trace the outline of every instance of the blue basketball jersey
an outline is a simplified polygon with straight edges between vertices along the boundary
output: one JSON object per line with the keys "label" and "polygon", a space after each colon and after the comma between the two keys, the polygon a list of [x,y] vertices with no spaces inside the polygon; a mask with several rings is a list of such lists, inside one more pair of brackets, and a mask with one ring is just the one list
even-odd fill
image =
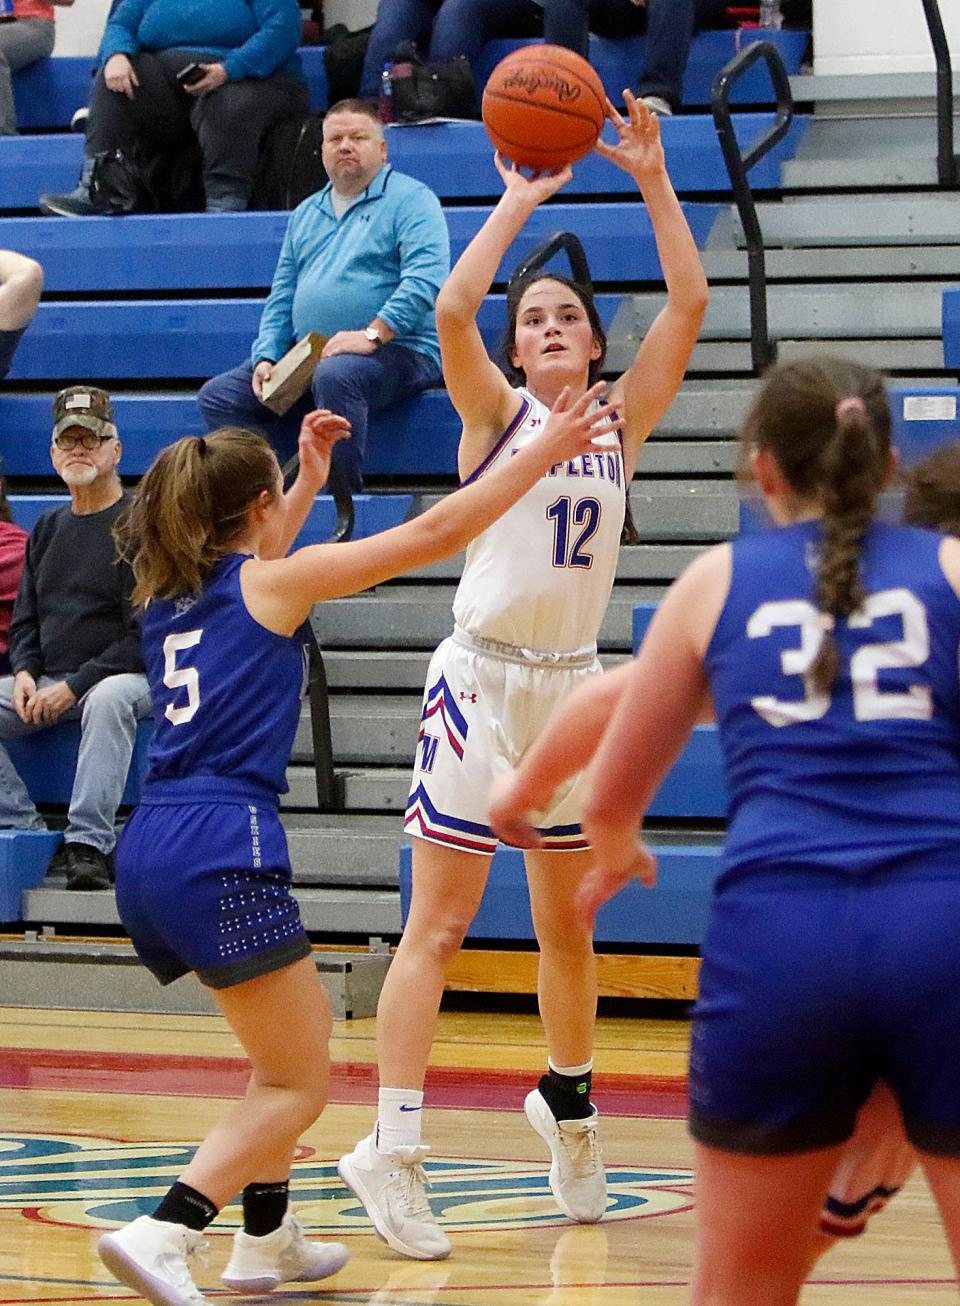
{"label": "blue basketball jersey", "polygon": [[158,782],[191,780],[201,788],[205,778],[216,777],[273,796],[287,791],[285,773],[299,717],[304,678],[304,636],[283,637],[264,628],[248,613],[240,589],[240,568],[250,555],[230,554],[216,563],[199,593],[151,601],[143,616],[142,641],[157,727],[150,750],[147,789]]}
{"label": "blue basketball jersey", "polygon": [[807,674],[820,642],[821,618],[813,601],[820,524],[807,522],[741,537],[733,543],[732,585],[707,651],[706,664],[716,709],[730,795],[726,867],[720,883],[728,885],[755,871],[821,869],[853,875],[893,866],[960,876],[960,687],[958,683],[960,603],[942,572],[937,555],[943,537],[920,529],[874,524],[866,538],[860,566],[868,598],[862,608],[833,630],[841,658],[837,680],[829,693],[818,693]]}

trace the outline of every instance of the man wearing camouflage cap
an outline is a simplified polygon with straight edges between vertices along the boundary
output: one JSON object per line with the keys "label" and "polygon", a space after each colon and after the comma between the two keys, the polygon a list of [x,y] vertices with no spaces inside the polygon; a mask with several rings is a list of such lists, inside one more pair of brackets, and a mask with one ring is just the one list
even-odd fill
{"label": "man wearing camouflage cap", "polygon": [[44,825],[2,742],[67,719],[81,721],[81,741],[63,845],[54,856],[50,870],[65,872],[68,889],[106,888],[110,885],[115,816],[125,784],[139,718],[150,714],[149,692],[140,648],[139,625],[131,606],[133,579],[129,566],[117,561],[112,528],[126,501],[117,470],[121,450],[109,395],[95,386],[70,386],[55,397],[51,460],[70,492],[70,502],[40,517],[30,535],[10,630],[11,677],[0,678],[0,828],[43,829]]}

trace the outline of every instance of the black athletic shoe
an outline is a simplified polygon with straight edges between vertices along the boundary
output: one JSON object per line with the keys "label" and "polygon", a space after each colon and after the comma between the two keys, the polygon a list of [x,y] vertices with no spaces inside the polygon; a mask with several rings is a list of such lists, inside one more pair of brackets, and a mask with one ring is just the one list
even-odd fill
{"label": "black athletic shoe", "polygon": [[79,187],[69,194],[44,194],[39,197],[38,206],[42,214],[50,216],[81,217],[104,215],[104,210],[95,206],[90,200],[88,187]]}
{"label": "black athletic shoe", "polygon": [[96,890],[109,888],[113,877],[110,857],[91,846],[81,843],[73,842],[66,845],[67,853],[67,878],[66,889],[71,890]]}
{"label": "black athletic shoe", "polygon": [[65,875],[69,873],[69,845],[62,841],[52,856],[48,864],[46,874],[49,875]]}

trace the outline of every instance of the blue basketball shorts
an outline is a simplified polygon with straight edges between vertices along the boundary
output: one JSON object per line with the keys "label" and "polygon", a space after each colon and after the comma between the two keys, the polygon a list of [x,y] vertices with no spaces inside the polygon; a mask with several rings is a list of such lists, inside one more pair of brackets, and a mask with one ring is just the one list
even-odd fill
{"label": "blue basketball shorts", "polygon": [[947,866],[905,876],[894,873],[858,878],[816,872],[776,883],[771,871],[769,887],[759,887],[757,878],[717,894],[704,944],[699,997],[694,1013],[690,1058],[690,1129],[705,1144],[741,1153],[780,1154],[838,1145],[853,1134],[857,1113],[877,1081],[886,1081],[898,1102],[909,1141],[921,1151],[960,1157],[960,866]]}
{"label": "blue basketball shorts", "polygon": [[276,810],[252,803],[232,802],[142,803],[133,813],[119,839],[116,862],[116,888],[119,913],[143,964],[165,985],[193,970],[208,988],[226,988],[286,966],[310,954],[310,948],[291,889],[291,871],[285,835]]}

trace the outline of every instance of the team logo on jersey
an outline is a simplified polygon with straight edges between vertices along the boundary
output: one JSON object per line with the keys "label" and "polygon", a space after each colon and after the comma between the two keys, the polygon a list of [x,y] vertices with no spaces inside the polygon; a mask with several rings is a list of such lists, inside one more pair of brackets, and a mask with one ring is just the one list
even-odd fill
{"label": "team logo on jersey", "polygon": [[[194,1143],[131,1143],[95,1136],[8,1133],[0,1136],[0,1210],[20,1211],[32,1219],[48,1223],[99,1228],[114,1227],[151,1212],[191,1157]],[[546,1162],[437,1159],[426,1162],[432,1210],[448,1232],[519,1229],[566,1223],[549,1192]],[[308,1233],[324,1237],[371,1233],[372,1227],[362,1206],[338,1177],[334,1163],[318,1159],[309,1147],[303,1147],[292,1172],[291,1197]],[[607,1169],[609,1194],[606,1220],[637,1219],[674,1213],[691,1208],[692,1173],[684,1170],[611,1166]],[[212,1232],[232,1232],[243,1219],[238,1205],[223,1209]]]}
{"label": "team logo on jersey", "polygon": [[468,701],[472,704],[476,704],[478,700],[478,695],[475,693],[469,693],[465,691],[459,691],[459,697],[460,701]]}
{"label": "team logo on jersey", "polygon": [[174,613],[176,617],[181,616],[188,612],[196,605],[199,596],[194,593],[177,596],[174,601]]}
{"label": "team logo on jersey", "polygon": [[458,758],[462,759],[469,729],[467,721],[457,705],[455,697],[443,675],[428,689],[422,715],[422,723],[437,715],[442,720],[447,739]]}

